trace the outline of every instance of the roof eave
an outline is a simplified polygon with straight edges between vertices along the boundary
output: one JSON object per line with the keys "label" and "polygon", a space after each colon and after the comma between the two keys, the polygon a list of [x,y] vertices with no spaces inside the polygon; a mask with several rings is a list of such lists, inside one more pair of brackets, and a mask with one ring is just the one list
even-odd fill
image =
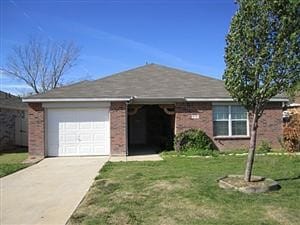
{"label": "roof eave", "polygon": [[[185,97],[184,99],[188,102],[232,102],[235,101],[231,98],[205,98],[189,97]],[[274,98],[270,99],[270,102],[287,102],[289,101],[288,98]]]}
{"label": "roof eave", "polygon": [[21,101],[29,103],[42,102],[100,102],[108,102],[125,101],[129,101],[133,98],[131,97],[124,97],[120,98],[26,98]]}
{"label": "roof eave", "polygon": [[134,96],[132,99],[131,103],[135,104],[156,104],[160,103],[161,104],[165,104],[179,102],[183,102],[186,100],[182,97],[142,97]]}
{"label": "roof eave", "polygon": [[[132,97],[121,97],[107,98],[109,97],[101,98],[26,98],[21,101],[28,103],[41,102],[105,102],[126,101],[132,101],[137,103],[146,102],[151,102],[149,103],[158,102],[185,102],[183,101],[190,102],[231,102],[235,101],[231,98],[208,98],[186,97],[173,97],[175,98],[169,97],[141,97],[136,96]],[[290,101],[286,98],[273,98],[269,101],[272,102],[287,102]]]}
{"label": "roof eave", "polygon": [[286,106],[288,107],[300,107],[300,103],[292,103],[288,105]]}

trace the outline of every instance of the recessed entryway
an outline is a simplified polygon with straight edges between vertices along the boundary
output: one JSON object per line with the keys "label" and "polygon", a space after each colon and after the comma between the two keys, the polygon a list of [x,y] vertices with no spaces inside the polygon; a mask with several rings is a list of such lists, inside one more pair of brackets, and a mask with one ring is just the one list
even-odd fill
{"label": "recessed entryway", "polygon": [[174,107],[171,105],[132,105],[128,107],[128,154],[133,155],[150,154],[157,153],[172,146],[174,134]]}

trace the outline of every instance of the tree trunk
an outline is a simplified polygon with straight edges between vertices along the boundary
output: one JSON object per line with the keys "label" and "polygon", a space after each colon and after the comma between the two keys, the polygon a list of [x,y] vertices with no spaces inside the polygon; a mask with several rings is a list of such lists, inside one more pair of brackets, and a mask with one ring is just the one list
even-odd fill
{"label": "tree trunk", "polygon": [[250,143],[247,160],[245,172],[244,179],[246,182],[250,182],[251,180],[252,171],[253,167],[255,153],[256,147],[256,142],[258,123],[258,116],[254,113],[253,119],[251,125]]}

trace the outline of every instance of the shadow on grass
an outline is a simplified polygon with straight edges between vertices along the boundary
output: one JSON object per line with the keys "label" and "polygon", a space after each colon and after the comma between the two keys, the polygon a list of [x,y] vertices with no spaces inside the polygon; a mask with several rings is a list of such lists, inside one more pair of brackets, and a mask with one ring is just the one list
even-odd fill
{"label": "shadow on grass", "polygon": [[11,149],[8,149],[0,150],[0,156],[4,154],[11,154],[20,153],[24,153],[28,152],[28,148],[27,147],[19,146],[19,147],[17,146]]}
{"label": "shadow on grass", "polygon": [[295,177],[285,178],[274,179],[276,180],[274,181],[287,181],[296,180],[300,179],[300,175],[299,175]]}

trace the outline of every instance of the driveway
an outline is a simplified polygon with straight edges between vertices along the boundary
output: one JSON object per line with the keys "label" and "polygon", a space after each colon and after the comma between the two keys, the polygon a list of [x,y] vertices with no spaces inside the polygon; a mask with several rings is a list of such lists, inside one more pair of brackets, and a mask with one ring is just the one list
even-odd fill
{"label": "driveway", "polygon": [[108,157],[58,157],[56,158],[47,158],[35,165],[0,179],[0,197],[1,201],[0,208],[0,224],[24,224],[28,225],[39,224],[47,224],[52,225],[61,224],[65,224],[88,190],[98,172],[108,159]]}

